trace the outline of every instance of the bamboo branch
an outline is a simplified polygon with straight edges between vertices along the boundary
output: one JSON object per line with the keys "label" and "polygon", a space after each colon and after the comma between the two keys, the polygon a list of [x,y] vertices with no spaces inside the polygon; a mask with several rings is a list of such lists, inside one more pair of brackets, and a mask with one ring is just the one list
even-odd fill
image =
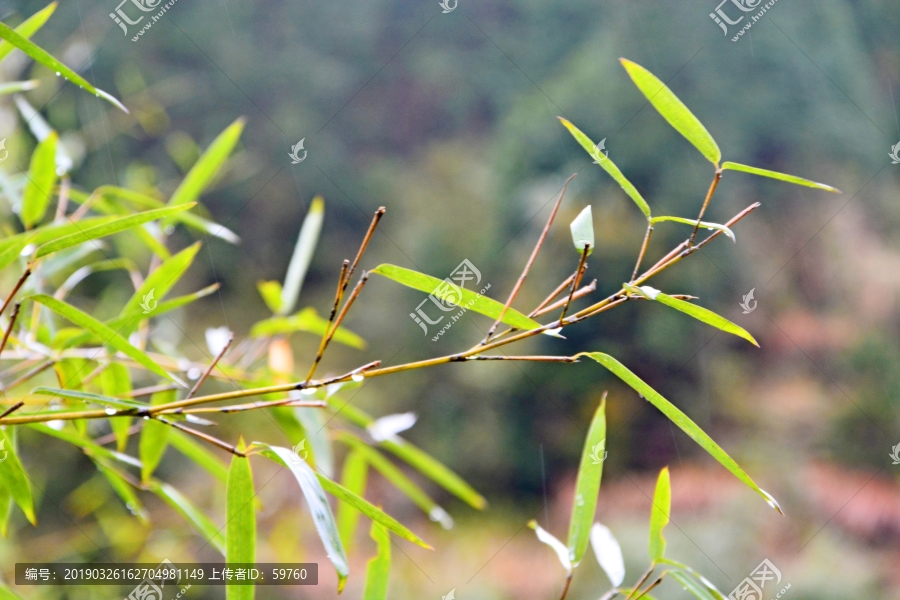
{"label": "bamboo branch", "polygon": [[177,422],[168,420],[158,417],[152,417],[160,422],[173,427],[179,430],[202,439],[211,444],[239,456],[244,457],[248,456],[243,452],[239,451],[236,447],[215,437],[182,425]]}
{"label": "bamboo branch", "polygon": [[13,312],[10,318],[9,324],[0,343],[0,355],[2,355],[2,352],[5,348],[9,337],[13,328],[19,312],[21,304],[19,301],[14,306]]}
{"label": "bamboo branch", "polygon": [[637,260],[631,277],[630,281],[634,281],[637,276],[643,259],[648,247],[650,239],[652,235],[653,229],[652,223],[648,221],[648,226],[645,235]]}
{"label": "bamboo branch", "polygon": [[354,302],[368,279],[368,273],[364,272],[357,284],[354,288],[334,322],[323,339],[323,343],[320,346],[320,350],[317,354],[311,366],[304,383],[309,383],[331,340],[335,334],[347,312]]}
{"label": "bamboo branch", "polygon": [[656,566],[652,563],[648,569],[634,586],[629,594],[624,600],[632,600],[634,595],[646,581],[650,577]]}
{"label": "bamboo branch", "polygon": [[225,345],[216,357],[215,357],[206,370],[186,396],[187,398],[191,398],[205,381],[218,363],[230,347],[234,339],[234,334],[231,332],[228,340]]}
{"label": "bamboo branch", "polygon": [[579,285],[587,266],[586,261],[588,255],[591,249],[590,244],[585,244],[579,263],[574,281],[573,281],[570,293],[558,320],[561,327],[563,324],[563,320],[572,301],[574,296],[574,294]]}
{"label": "bamboo branch", "polygon": [[6,298],[3,304],[0,308],[0,314],[1,316],[15,295],[19,290],[24,283],[27,278],[31,275],[31,268],[26,268],[24,272],[15,285],[13,289]]}
{"label": "bamboo branch", "polygon": [[708,206],[722,176],[722,172],[721,168],[717,168],[715,174],[701,208],[696,223],[689,239],[689,246],[692,246],[700,225],[701,220]]}
{"label": "bamboo branch", "polygon": [[1,414],[0,415],[0,419],[7,416],[20,408],[25,405],[24,401],[19,401],[14,405],[10,407]]}

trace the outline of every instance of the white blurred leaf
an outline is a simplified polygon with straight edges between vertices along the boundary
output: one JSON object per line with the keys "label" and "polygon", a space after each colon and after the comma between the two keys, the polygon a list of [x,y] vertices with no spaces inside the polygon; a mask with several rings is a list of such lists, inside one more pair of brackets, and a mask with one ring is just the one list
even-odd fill
{"label": "white blurred leaf", "polygon": [[372,438],[377,442],[382,442],[395,439],[397,434],[411,428],[417,420],[417,416],[411,412],[395,414],[385,416],[376,420],[371,424],[367,428]]}
{"label": "white blurred leaf", "polygon": [[592,212],[590,204],[574,219],[570,225],[574,246],[579,252],[583,252],[585,247],[589,245],[588,254],[592,252],[595,246],[595,242],[592,218]]}
{"label": "white blurred leaf", "polygon": [[216,357],[221,353],[228,343],[232,335],[232,333],[226,325],[218,328],[208,328],[205,332],[205,336],[207,345],[212,357]]}
{"label": "white blurred leaf", "polygon": [[539,526],[533,519],[528,526],[535,530],[538,540],[550,546],[556,553],[560,562],[567,572],[571,573],[573,569],[569,556],[569,549],[560,540]]}
{"label": "white blurred leaf", "polygon": [[621,549],[617,541],[609,529],[600,523],[593,523],[590,535],[591,545],[599,563],[614,587],[618,587],[625,578],[625,569]]}
{"label": "white blurred leaf", "polygon": [[290,313],[294,310],[320,234],[324,218],[324,200],[318,195],[313,201],[301,228],[291,261],[283,285],[279,315],[285,315]]}
{"label": "white blurred leaf", "polygon": [[[43,141],[53,130],[52,128],[37,110],[32,107],[21,95],[15,95],[14,100],[24,120],[35,137],[39,141]],[[64,146],[58,143],[56,146],[55,158],[57,174],[62,175],[69,172],[74,167],[74,162],[67,152]]]}

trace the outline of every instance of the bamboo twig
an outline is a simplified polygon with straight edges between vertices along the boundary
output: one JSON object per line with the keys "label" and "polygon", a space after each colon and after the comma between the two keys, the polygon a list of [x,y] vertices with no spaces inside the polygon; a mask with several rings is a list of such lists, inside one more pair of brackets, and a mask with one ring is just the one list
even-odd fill
{"label": "bamboo twig", "polygon": [[576,290],[580,284],[581,279],[586,269],[586,260],[591,248],[589,244],[585,244],[579,263],[574,281],[573,281],[570,293],[558,320],[560,327],[563,326],[563,320],[573,299]]}
{"label": "bamboo twig", "polygon": [[357,284],[354,288],[340,312],[328,331],[320,346],[320,350],[317,354],[312,364],[305,380],[305,383],[309,383],[318,365],[321,360],[328,345],[338,329],[343,319],[359,294],[362,288],[368,280],[368,273],[364,272]]}
{"label": "bamboo twig", "polygon": [[2,355],[2,352],[5,348],[9,337],[16,321],[20,309],[21,303],[17,302],[14,306],[13,312],[10,318],[9,324],[0,343],[0,355]]}
{"label": "bamboo twig", "polygon": [[184,432],[197,437],[211,444],[241,457],[247,457],[246,453],[240,451],[234,446],[215,437],[182,425],[177,422],[168,420],[158,417],[153,417],[158,421]]}
{"label": "bamboo twig", "polygon": [[578,272],[574,272],[567,278],[527,316],[531,318],[539,315],[541,310],[551,302],[568,287],[576,276]]}
{"label": "bamboo twig", "polygon": [[655,581],[640,593],[634,600],[638,600],[644,597],[653,589],[662,583],[663,577],[661,576]]}
{"label": "bamboo twig", "polygon": [[26,268],[24,272],[17,282],[12,290],[6,298],[3,304],[0,308],[0,314],[1,316],[15,295],[19,290],[24,283],[27,278],[31,275],[31,268]]}
{"label": "bamboo twig", "polygon": [[[328,343],[328,338],[330,330],[335,318],[345,287],[345,279],[347,275],[349,264],[349,260],[344,260],[342,266],[336,291],[332,309],[325,330],[322,335],[315,359],[314,360],[314,365],[321,359]],[[314,371],[310,370],[305,381],[308,383],[311,378]]]}
{"label": "bamboo twig", "polygon": [[717,168],[715,174],[701,208],[696,223],[689,239],[689,246],[692,246],[700,225],[701,220],[708,206],[722,176],[722,172],[721,168]]}
{"label": "bamboo twig", "polygon": [[645,235],[631,278],[630,281],[634,281],[637,276],[643,259],[648,247],[650,239],[652,235],[653,229],[652,223],[648,222],[648,226]]}
{"label": "bamboo twig", "polygon": [[230,347],[234,339],[234,334],[231,332],[228,340],[223,348],[213,360],[203,374],[189,392],[185,398],[191,398],[205,381],[221,359]]}
{"label": "bamboo twig", "polygon": [[[551,312],[563,306],[568,300],[566,299],[560,299],[560,300],[528,315],[531,318]],[[589,284],[581,288],[573,294],[572,299],[573,300],[586,296],[596,290],[597,279],[595,279]]]}
{"label": "bamboo twig", "polygon": [[648,569],[634,586],[629,594],[624,600],[632,600],[634,595],[646,581],[650,577],[656,566],[652,563]]}
{"label": "bamboo twig", "polygon": [[14,405],[10,407],[1,414],[0,415],[0,419],[7,416],[20,408],[25,405],[24,401],[19,401]]}
{"label": "bamboo twig", "polygon": [[53,365],[55,361],[51,359],[39,365],[26,373],[11,383],[3,387],[2,389],[12,389],[44,371],[45,370]]}
{"label": "bamboo twig", "polygon": [[572,582],[573,574],[574,573],[570,572],[567,577],[560,599],[561,600],[565,600],[566,597]]}

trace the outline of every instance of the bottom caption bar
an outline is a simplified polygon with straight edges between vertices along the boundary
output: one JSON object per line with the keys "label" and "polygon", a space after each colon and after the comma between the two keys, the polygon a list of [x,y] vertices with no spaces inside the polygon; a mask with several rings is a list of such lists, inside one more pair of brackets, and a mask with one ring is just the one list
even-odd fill
{"label": "bottom caption bar", "polygon": [[159,598],[163,588],[173,588],[195,585],[318,585],[318,563],[173,563],[167,559],[160,563],[15,563],[15,585],[145,585],[145,590],[154,592]]}

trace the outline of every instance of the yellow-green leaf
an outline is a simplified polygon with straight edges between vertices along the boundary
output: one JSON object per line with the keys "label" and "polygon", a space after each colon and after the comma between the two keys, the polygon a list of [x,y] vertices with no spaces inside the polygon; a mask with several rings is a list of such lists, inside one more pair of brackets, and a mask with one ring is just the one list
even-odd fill
{"label": "yellow-green leaf", "polygon": [[[363,453],[351,449],[345,458],[342,473],[341,485],[354,494],[361,497],[364,495],[367,483],[368,471],[368,464]],[[351,503],[344,501],[339,501],[336,519],[340,537],[345,550],[349,553],[353,545],[356,528],[361,514]]]}
{"label": "yellow-green leaf", "polygon": [[32,423],[27,425],[32,429],[49,436],[59,439],[82,449],[85,454],[92,458],[99,457],[114,460],[130,466],[139,468],[143,465],[139,460],[129,455],[107,449],[106,447],[100,446],[89,440],[72,429],[65,429],[58,430],[41,423]]}
{"label": "yellow-green leaf", "polygon": [[186,434],[176,430],[170,430],[168,441],[172,447],[207,471],[217,479],[224,483],[227,482],[229,469],[216,455],[211,452],[203,445],[197,442]]}
{"label": "yellow-green leaf", "polygon": [[[34,14],[14,29],[14,31],[24,38],[29,38],[40,29],[54,12],[58,5],[58,2],[54,1],[43,9]],[[4,40],[0,42],[0,61],[7,56],[15,49],[15,46],[9,42]]]}
{"label": "yellow-green leaf", "polygon": [[149,525],[149,514],[138,497],[134,489],[128,482],[120,471],[102,459],[94,458],[93,460],[110,485],[123,502],[128,510],[133,514],[145,525]]}
{"label": "yellow-green leaf", "polygon": [[606,422],[605,411],[606,395],[604,394],[592,420],[584,445],[576,480],[575,493],[568,537],[568,545],[569,557],[573,567],[577,567],[585,555],[590,539],[590,534],[596,510],[602,475],[603,465],[606,455]]}
{"label": "yellow-green leaf", "polygon": [[[256,527],[254,500],[254,488],[249,459],[238,455],[233,456],[228,476],[226,496],[227,506],[226,545],[226,563],[255,563]],[[226,600],[253,600],[255,585],[226,585]],[[243,442],[241,442],[238,449],[243,450]]]}
{"label": "yellow-green leaf", "polygon": [[391,560],[391,543],[388,531],[374,522],[371,526],[370,535],[377,545],[377,554],[368,561],[363,596],[363,600],[387,600],[388,583]]}
{"label": "yellow-green leaf", "polygon": [[[110,363],[99,377],[101,388],[105,396],[124,396],[132,391],[132,384],[128,368],[120,363]],[[117,450],[120,452],[124,451],[128,441],[128,433],[132,419],[127,417],[118,417],[109,420],[116,439]]]}
{"label": "yellow-green leaf", "polygon": [[[155,419],[145,419],[143,427],[141,431],[139,447],[139,455],[142,463],[141,478],[144,483],[148,482],[152,474],[162,458],[168,445],[170,427]],[[151,397],[151,405],[159,405],[175,401],[176,397],[175,389],[154,393]]]}
{"label": "yellow-green leaf", "polygon": [[[163,299],[185,273],[192,263],[201,246],[200,242],[196,242],[164,261],[146,278],[141,286],[135,292],[120,312],[120,316],[135,312],[140,309],[147,310],[141,306],[148,294],[152,293],[155,300],[152,307],[147,304],[147,308],[157,308],[157,302]],[[155,314],[152,309],[149,314]]]}
{"label": "yellow-green leaf", "polygon": [[42,220],[50,203],[57,177],[55,156],[58,139],[56,132],[52,132],[46,138],[38,144],[32,155],[26,184],[23,193],[20,217],[26,228],[30,228]]}
{"label": "yellow-green leaf", "polygon": [[0,465],[0,483],[8,492],[32,524],[36,524],[36,519],[30,482],[17,455],[13,440],[8,436],[6,431],[0,430],[0,457],[5,458]]}
{"label": "yellow-green leaf", "polygon": [[196,162],[172,195],[169,202],[171,206],[195,202],[218,173],[240,138],[246,120],[242,117],[235,121],[220,133]]}
{"label": "yellow-green leaf", "polygon": [[282,288],[280,282],[276,281],[261,281],[257,283],[257,288],[261,296],[269,309],[273,314],[277,314],[280,310],[281,306],[281,300]]}
{"label": "yellow-green leaf", "polygon": [[649,554],[652,561],[657,562],[664,558],[666,543],[663,533],[665,526],[669,523],[671,508],[671,491],[669,470],[666,466],[660,471],[654,493],[651,510],[649,542]]}
{"label": "yellow-green leaf", "polygon": [[621,62],[635,84],[665,120],[691,143],[711,162],[717,166],[721,158],[721,152],[713,138],[702,124],[670,89],[659,79],[644,67],[621,57]]}
{"label": "yellow-green leaf", "polygon": [[[312,307],[306,307],[295,315],[284,317],[273,317],[256,323],[251,330],[251,336],[256,337],[291,333],[297,331],[312,333],[320,336],[324,334],[329,322],[317,314],[316,310]],[[362,337],[348,329],[340,326],[333,335],[333,341],[361,350],[365,349],[366,343]],[[276,284],[278,282],[263,282]]]}
{"label": "yellow-green leaf", "polygon": [[634,186],[621,172],[614,162],[601,152],[589,137],[565,118],[557,117],[594,160],[602,168],[615,180],[635,203],[648,220],[652,217],[649,206],[638,190]]}
{"label": "yellow-green leaf", "polygon": [[637,376],[621,363],[608,354],[597,352],[587,352],[577,355],[589,357],[599,363],[636,391],[657,408],[703,448],[737,478],[759,494],[774,508],[783,515],[780,507],[772,496],[759,487],[743,470],[718,444],[684,413]]}
{"label": "yellow-green leaf", "polygon": [[225,556],[225,541],[222,534],[222,529],[214,523],[182,494],[170,485],[156,480],[151,480],[147,485],[147,489],[161,498],[196,528],[206,542],[221,554]]}
{"label": "yellow-green leaf", "polygon": [[803,186],[810,187],[836,193],[841,193],[841,190],[831,186],[799,177],[778,172],[749,166],[737,163],[727,161],[722,164],[722,169],[734,170],[771,178]]}
{"label": "yellow-green leaf", "polygon": [[[460,309],[467,309],[495,319],[499,317],[504,308],[503,304],[475,292],[419,272],[390,264],[381,264],[369,273],[378,274],[411,288],[431,294],[448,305],[454,305]],[[516,310],[510,308],[504,313],[503,322],[513,327],[526,330],[540,328],[540,324]]]}

